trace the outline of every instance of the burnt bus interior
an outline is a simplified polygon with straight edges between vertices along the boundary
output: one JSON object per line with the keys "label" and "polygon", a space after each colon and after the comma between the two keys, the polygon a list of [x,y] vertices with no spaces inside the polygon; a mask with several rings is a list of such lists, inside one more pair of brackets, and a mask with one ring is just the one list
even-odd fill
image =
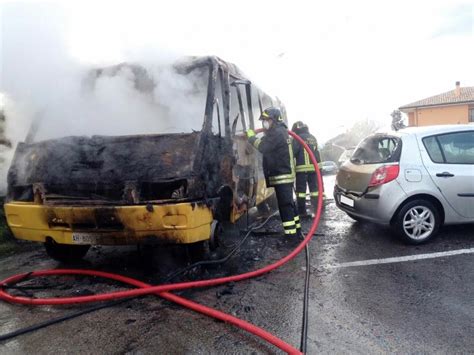
{"label": "burnt bus interior", "polygon": [[[174,66],[177,73],[184,75],[194,72],[204,78],[201,84],[208,87],[202,116],[193,118],[202,122],[202,130],[189,133],[166,133],[154,132],[142,135],[116,136],[71,136],[54,139],[35,141],[34,133],[39,123],[34,123],[25,141],[18,144],[8,175],[8,191],[7,200],[34,202],[39,204],[68,206],[157,204],[183,202],[205,203],[213,207],[218,219],[229,220],[231,211],[243,211],[256,204],[257,180],[263,178],[259,162],[259,156],[247,143],[244,133],[248,128],[255,128],[263,108],[274,105],[281,106],[249,81],[236,66],[215,57],[201,57],[187,60]],[[102,75],[114,75],[123,66],[129,67],[134,75],[135,89],[146,92],[152,90],[155,84],[144,68],[124,63],[113,67],[94,71],[91,76],[96,79]],[[85,89],[93,89],[94,79],[88,78]]]}

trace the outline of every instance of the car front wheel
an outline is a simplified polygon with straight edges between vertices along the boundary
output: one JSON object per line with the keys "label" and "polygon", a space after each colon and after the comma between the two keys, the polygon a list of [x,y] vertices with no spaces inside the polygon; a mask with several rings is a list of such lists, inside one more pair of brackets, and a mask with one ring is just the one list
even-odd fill
{"label": "car front wheel", "polygon": [[436,207],[429,201],[420,199],[411,201],[404,205],[398,213],[394,224],[393,225],[394,230],[402,240],[411,244],[420,244],[426,242],[431,239],[437,234],[440,224],[440,214]]}

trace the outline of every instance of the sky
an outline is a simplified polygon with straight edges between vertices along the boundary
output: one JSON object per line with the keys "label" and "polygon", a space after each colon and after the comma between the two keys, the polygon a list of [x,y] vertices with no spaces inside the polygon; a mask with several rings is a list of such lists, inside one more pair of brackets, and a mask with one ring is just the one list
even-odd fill
{"label": "sky", "polygon": [[[216,55],[239,66],[255,83],[271,94],[279,97],[286,105],[290,123],[300,120],[308,123],[312,132],[323,142],[348,128],[358,120],[367,119],[389,124],[391,112],[402,105],[453,89],[457,80],[464,86],[474,86],[474,2],[461,0],[397,1],[228,1],[109,1],[14,2],[0,0],[2,18],[14,5],[26,15],[14,20],[24,25],[25,50],[19,58],[5,58],[1,43],[17,36],[5,26],[1,26],[0,49],[0,89],[6,80],[9,62],[22,63],[24,69],[16,80],[26,82],[28,78],[40,75],[37,68],[44,68],[43,76],[63,65],[63,61],[72,61],[86,65],[97,66],[122,62],[185,55]],[[61,82],[53,79],[54,90],[61,90]],[[29,21],[36,22],[34,27],[29,26]]]}

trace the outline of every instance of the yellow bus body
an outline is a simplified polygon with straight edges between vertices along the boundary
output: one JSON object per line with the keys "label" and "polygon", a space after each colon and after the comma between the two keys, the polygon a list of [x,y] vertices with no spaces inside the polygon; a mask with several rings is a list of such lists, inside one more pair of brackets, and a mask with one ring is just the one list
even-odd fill
{"label": "yellow bus body", "polygon": [[12,201],[4,205],[8,224],[17,239],[44,242],[51,237],[56,243],[65,244],[116,245],[124,245],[148,242],[183,244],[193,243],[209,239],[213,217],[210,208],[204,204],[190,203],[184,203],[157,205],[119,206],[52,206],[36,204],[28,202],[16,202]]}

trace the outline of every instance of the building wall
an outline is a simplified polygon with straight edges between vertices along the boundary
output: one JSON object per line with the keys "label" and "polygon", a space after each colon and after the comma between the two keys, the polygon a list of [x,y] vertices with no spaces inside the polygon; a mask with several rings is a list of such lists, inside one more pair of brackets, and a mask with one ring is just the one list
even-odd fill
{"label": "building wall", "polygon": [[461,124],[468,123],[469,111],[469,107],[467,104],[465,105],[446,106],[429,108],[419,109],[415,109],[415,111],[408,114],[409,118],[409,126],[425,126],[430,125],[453,124]]}

